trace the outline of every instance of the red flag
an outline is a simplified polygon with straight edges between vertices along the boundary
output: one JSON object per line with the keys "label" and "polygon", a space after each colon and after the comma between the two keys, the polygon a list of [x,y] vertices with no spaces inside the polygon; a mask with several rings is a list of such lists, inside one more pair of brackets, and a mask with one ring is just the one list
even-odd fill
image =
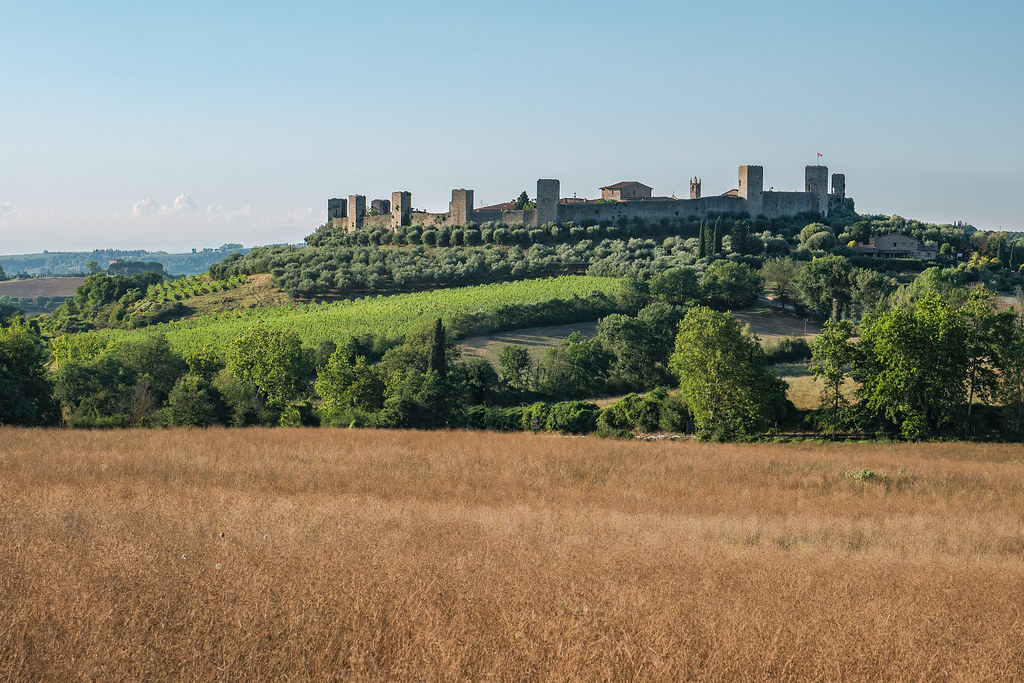
{"label": "red flag", "polygon": [[822,153],[818,152],[817,154],[817,158],[818,156],[819,158],[823,156]]}

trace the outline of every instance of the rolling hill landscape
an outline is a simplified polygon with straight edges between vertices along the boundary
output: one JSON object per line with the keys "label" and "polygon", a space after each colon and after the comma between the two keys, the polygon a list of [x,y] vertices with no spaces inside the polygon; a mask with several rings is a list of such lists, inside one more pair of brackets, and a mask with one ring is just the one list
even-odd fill
{"label": "rolling hill landscape", "polygon": [[1024,90],[1018,87],[1024,4],[871,3],[590,3],[253,3],[7,3],[0,26],[4,103],[0,113],[0,487],[0,681],[1024,681],[1024,237],[1019,205]]}

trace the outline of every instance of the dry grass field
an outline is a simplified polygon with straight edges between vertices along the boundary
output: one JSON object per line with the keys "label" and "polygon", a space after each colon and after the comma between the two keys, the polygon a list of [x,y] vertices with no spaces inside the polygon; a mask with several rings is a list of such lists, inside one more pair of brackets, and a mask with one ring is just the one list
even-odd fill
{"label": "dry grass field", "polygon": [[51,297],[67,297],[74,296],[76,290],[84,281],[84,277],[55,277],[53,278],[39,278],[5,281],[0,283],[0,294],[15,298],[42,296]]}
{"label": "dry grass field", "polygon": [[526,328],[464,338],[459,341],[459,346],[464,358],[484,358],[497,367],[501,348],[506,345],[519,345],[527,347],[536,363],[542,359],[546,349],[558,345],[571,334],[578,331],[586,340],[597,335],[597,322],[582,322],[563,325]]}
{"label": "dry grass field", "polygon": [[[1019,445],[722,445],[626,442],[513,434],[337,430],[55,431],[0,429],[0,680],[223,680],[337,678],[353,680],[1020,680],[1024,674],[1024,449]],[[846,475],[865,468],[886,476],[867,480]]]}

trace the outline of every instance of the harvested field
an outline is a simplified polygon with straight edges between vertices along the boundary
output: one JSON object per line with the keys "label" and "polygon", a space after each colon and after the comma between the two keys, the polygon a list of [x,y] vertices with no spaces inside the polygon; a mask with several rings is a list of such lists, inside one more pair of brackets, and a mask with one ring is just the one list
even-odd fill
{"label": "harvested field", "polygon": [[768,306],[759,305],[753,307],[731,312],[744,325],[749,324],[752,333],[758,336],[763,344],[789,335],[805,338],[808,342],[821,332],[820,325],[812,319],[798,316],[790,312],[784,312]]}
{"label": "harvested field", "polygon": [[528,328],[471,337],[460,340],[459,346],[464,356],[485,358],[496,366],[501,349],[504,345],[520,345],[528,348],[534,360],[539,362],[546,348],[556,346],[572,333],[578,331],[585,338],[593,338],[597,332],[597,321],[560,325]]}
{"label": "harvested field", "polygon": [[628,442],[521,434],[347,430],[53,431],[0,428],[0,680],[112,680],[334,678],[361,680],[620,680],[1014,680],[1024,673],[1024,446],[963,444],[727,445]]}
{"label": "harvested field", "polygon": [[[458,343],[465,357],[482,357],[496,364],[502,346],[510,344],[526,346],[530,351],[535,361],[540,361],[546,348],[557,345],[574,331],[579,331],[586,339],[597,335],[597,321],[553,326],[528,328],[465,338]],[[820,324],[767,306],[759,306],[732,312],[741,323],[750,325],[752,334],[757,334],[763,344],[777,340],[788,335],[803,337],[809,341],[820,332]]]}
{"label": "harvested field", "polygon": [[0,294],[15,298],[42,296],[51,297],[70,297],[74,295],[76,290],[84,281],[84,277],[55,277],[53,278],[38,278],[6,281],[0,282]]}

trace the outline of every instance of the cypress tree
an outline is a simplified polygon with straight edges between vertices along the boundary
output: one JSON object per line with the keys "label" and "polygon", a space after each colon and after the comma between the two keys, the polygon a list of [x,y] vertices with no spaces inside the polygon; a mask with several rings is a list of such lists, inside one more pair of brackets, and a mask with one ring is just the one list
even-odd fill
{"label": "cypress tree", "polygon": [[713,253],[716,255],[721,254],[722,246],[721,219],[720,217],[716,220],[714,234],[714,238]]}
{"label": "cypress tree", "polygon": [[447,376],[446,335],[442,320],[438,318],[435,324],[432,338],[428,370],[436,372],[442,380],[446,380]]}
{"label": "cypress tree", "polygon": [[699,245],[698,258],[702,259],[707,256],[706,235],[705,223],[702,219],[700,223],[699,232]]}

